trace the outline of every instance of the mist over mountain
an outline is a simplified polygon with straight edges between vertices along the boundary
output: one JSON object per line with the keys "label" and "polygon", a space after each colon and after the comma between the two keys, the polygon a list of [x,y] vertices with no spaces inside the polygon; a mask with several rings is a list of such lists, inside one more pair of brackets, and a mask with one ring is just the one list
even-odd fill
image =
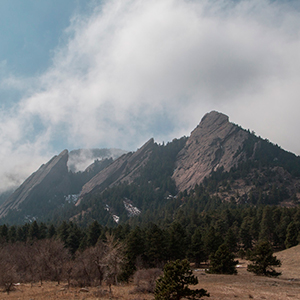
{"label": "mist over mountain", "polygon": [[[228,116],[213,110],[204,116],[198,126],[194,129],[189,137],[182,137],[166,144],[157,144],[152,138],[136,151],[127,153],[116,149],[87,150],[65,151],[56,156],[29,177],[0,207],[0,222],[21,223],[29,219],[45,221],[73,220],[85,224],[97,219],[103,225],[113,225],[128,221],[132,222],[157,221],[161,218],[171,217],[177,209],[183,205],[188,209],[214,207],[224,202],[251,205],[265,204],[291,206],[297,205],[300,199],[300,158],[265,139],[258,137],[252,132],[230,122]],[[88,167],[84,167],[85,162],[89,161],[96,156],[99,157]]]}
{"label": "mist over mountain", "polygon": [[115,159],[124,154],[128,152],[123,150],[111,148],[112,149],[81,149],[73,150],[69,152],[69,157],[68,162],[67,164],[70,171],[75,172],[83,171],[89,166],[96,160],[101,160],[110,158]]}

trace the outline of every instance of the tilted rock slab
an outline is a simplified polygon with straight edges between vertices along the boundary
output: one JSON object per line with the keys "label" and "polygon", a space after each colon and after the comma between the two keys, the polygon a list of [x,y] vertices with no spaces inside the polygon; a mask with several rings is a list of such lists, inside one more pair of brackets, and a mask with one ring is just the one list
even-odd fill
{"label": "tilted rock slab", "polygon": [[54,156],[49,162],[43,165],[35,172],[31,176],[27,178],[21,186],[1,205],[0,210],[0,218],[4,217],[8,212],[10,210],[15,209],[19,209],[20,204],[31,200],[40,198],[43,199],[48,192],[54,193],[68,191],[70,183],[69,181],[67,164],[68,158],[68,150],[63,150],[58,156]]}
{"label": "tilted rock slab", "polygon": [[184,148],[179,152],[176,163],[176,169],[175,169],[172,177],[175,181],[179,191],[189,190],[197,184],[200,184],[206,176],[209,176],[212,171],[216,171],[220,167],[224,166],[224,171],[228,171],[239,162],[245,159],[245,154],[238,150],[243,148],[243,144],[250,134],[238,126],[229,122],[229,117],[219,112],[213,111],[204,116],[199,124],[192,132]]}
{"label": "tilted rock slab", "polygon": [[79,199],[76,205],[79,205],[83,197],[88,194],[92,192],[100,192],[107,188],[112,187],[117,184],[125,182],[129,184],[133,182],[140,174],[141,169],[146,165],[153,150],[154,144],[153,138],[147,142],[139,149],[135,152],[131,152],[123,155],[116,160],[106,168],[101,171],[88,182],[83,186],[81,194]]}

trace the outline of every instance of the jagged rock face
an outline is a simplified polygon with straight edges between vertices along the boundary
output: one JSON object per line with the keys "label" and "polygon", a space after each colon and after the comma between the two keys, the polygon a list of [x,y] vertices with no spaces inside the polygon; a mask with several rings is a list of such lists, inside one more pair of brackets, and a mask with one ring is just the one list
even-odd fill
{"label": "jagged rock face", "polygon": [[176,168],[172,176],[179,191],[189,190],[197,184],[201,183],[205,177],[209,175],[212,171],[220,167],[224,167],[224,171],[228,171],[239,162],[246,158],[243,152],[238,153],[239,147],[243,148],[243,143],[248,137],[249,133],[234,124],[229,122],[229,117],[219,112],[213,111],[204,116],[199,124],[194,130],[189,137],[185,146],[179,153],[177,159]]}
{"label": "jagged rock face", "polygon": [[95,176],[88,182],[83,186],[81,194],[77,204],[78,205],[84,196],[92,192],[98,192],[102,191],[106,188],[111,187],[117,184],[125,182],[129,184],[133,182],[135,178],[139,176],[141,170],[146,164],[152,152],[154,144],[153,137],[139,149],[133,153],[132,152],[125,154],[117,159],[110,165]]}
{"label": "jagged rock face", "polygon": [[69,190],[70,183],[68,175],[67,160],[68,162],[68,150],[65,150],[58,155],[59,156],[54,156],[47,164],[43,165],[24,182],[7,200],[0,208],[0,218],[4,217],[10,209],[18,209],[20,204],[24,202],[24,201],[28,202],[32,199],[44,198],[48,193],[63,193]]}

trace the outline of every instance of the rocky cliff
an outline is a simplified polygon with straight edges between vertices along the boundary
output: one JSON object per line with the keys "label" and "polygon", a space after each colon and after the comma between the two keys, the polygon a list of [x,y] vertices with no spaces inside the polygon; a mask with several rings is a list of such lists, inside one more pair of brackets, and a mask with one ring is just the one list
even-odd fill
{"label": "rocky cliff", "polygon": [[148,161],[153,149],[154,143],[153,137],[147,142],[139,149],[135,152],[131,152],[123,155],[116,160],[106,168],[101,171],[88,182],[83,186],[80,196],[79,200],[76,205],[78,205],[84,196],[90,193],[99,192],[103,191],[106,188],[111,187],[117,184],[125,182],[129,184],[132,183],[135,178],[140,175],[140,170],[145,166]]}
{"label": "rocky cliff", "polygon": [[228,171],[239,162],[245,158],[245,153],[243,152],[238,153],[239,148],[243,146],[244,141],[248,138],[249,133],[236,125],[229,122],[229,117],[219,112],[213,111],[204,116],[199,124],[192,132],[184,148],[179,153],[177,158],[176,167],[172,177],[175,181],[179,191],[189,190],[197,184],[201,183],[205,177],[218,168],[224,167],[224,171]]}
{"label": "rocky cliff", "polygon": [[25,201],[27,202],[33,200],[45,198],[49,193],[53,194],[58,193],[67,193],[69,189],[70,183],[68,175],[67,160],[68,162],[68,151],[64,149],[58,156],[54,156],[49,162],[43,165],[24,182],[7,200],[0,208],[0,219],[7,214],[9,210],[18,210],[20,205]]}
{"label": "rocky cliff", "polygon": [[[15,216],[8,217],[7,221],[18,219],[18,222],[44,217],[56,210],[62,209],[71,198],[77,199],[80,192],[84,184],[92,178],[99,172],[109,166],[113,161],[113,157],[117,157],[126,151],[115,149],[81,149],[69,152],[65,150],[58,155],[53,157],[50,161],[43,165],[34,173],[29,177],[24,182],[7,200],[0,205],[0,219],[7,216],[8,213],[13,211]],[[74,170],[86,167],[85,171],[75,172]],[[86,168],[88,162],[94,162]]]}

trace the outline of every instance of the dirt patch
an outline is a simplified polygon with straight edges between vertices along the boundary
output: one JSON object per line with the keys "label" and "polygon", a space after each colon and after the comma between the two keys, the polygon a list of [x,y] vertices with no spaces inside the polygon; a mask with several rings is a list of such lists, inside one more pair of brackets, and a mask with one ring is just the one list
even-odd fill
{"label": "dirt patch", "polygon": [[[247,261],[241,261],[238,268],[238,275],[221,275],[207,274],[202,270],[196,270],[195,273],[199,280],[198,288],[205,288],[210,294],[210,299],[255,299],[285,300],[288,299],[300,299],[300,281],[290,279],[286,277],[272,278],[254,275],[254,274],[247,272]],[[279,268],[278,270],[283,271]],[[299,277],[299,270],[298,275]]]}

